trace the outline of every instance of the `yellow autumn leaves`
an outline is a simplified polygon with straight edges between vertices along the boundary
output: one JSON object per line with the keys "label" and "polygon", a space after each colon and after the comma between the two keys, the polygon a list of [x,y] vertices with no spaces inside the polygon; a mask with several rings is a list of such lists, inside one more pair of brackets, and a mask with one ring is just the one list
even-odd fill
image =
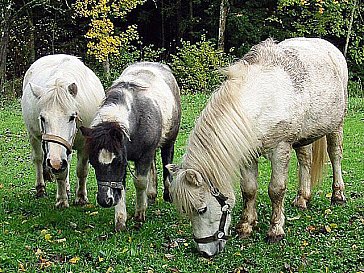
{"label": "yellow autumn leaves", "polygon": [[88,54],[93,56],[100,62],[106,61],[110,55],[115,54],[115,55],[119,54],[119,48],[123,45],[125,45],[139,38],[136,25],[127,26],[124,31],[116,31],[112,19],[121,21],[125,20],[125,16],[139,4],[143,4],[146,0],[77,0],[74,7],[79,16],[90,18],[91,20],[89,29],[85,36],[89,41],[87,45],[88,49]]}

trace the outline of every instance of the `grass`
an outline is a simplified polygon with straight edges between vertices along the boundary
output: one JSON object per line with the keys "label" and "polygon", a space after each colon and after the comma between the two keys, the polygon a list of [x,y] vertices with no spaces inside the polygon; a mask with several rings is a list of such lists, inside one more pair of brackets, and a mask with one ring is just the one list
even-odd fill
{"label": "grass", "polygon": [[[55,183],[49,183],[47,187],[48,197],[41,199],[34,199],[34,188],[35,174],[30,158],[30,148],[22,119],[19,101],[7,101],[0,104],[0,251],[0,272],[163,272],[364,272],[364,103],[362,99],[351,99],[345,125],[343,169],[348,203],[344,206],[330,207],[331,178],[329,174],[315,191],[308,211],[301,211],[289,205],[296,193],[296,159],[292,157],[289,182],[285,204],[287,221],[285,226],[286,238],[276,244],[266,244],[265,239],[271,210],[267,190],[270,168],[267,159],[261,159],[259,173],[258,228],[249,239],[241,240],[233,236],[222,253],[211,260],[203,258],[196,253],[189,222],[178,215],[172,205],[164,202],[160,193],[156,203],[148,208],[146,224],[139,226],[130,218],[126,232],[114,234],[114,209],[101,209],[95,202],[96,186],[93,170],[91,169],[88,186],[90,204],[84,207],[72,206],[68,209],[59,210],[55,208]],[[206,95],[186,95],[182,97],[183,105],[183,120],[175,151],[175,162],[179,162],[183,154],[189,133],[194,125],[194,121],[206,103]],[[127,181],[128,189],[128,212],[131,216],[134,211],[134,188],[130,176]],[[241,206],[239,201],[233,212],[234,225],[238,220]],[[75,160],[71,172],[71,185],[74,189],[75,173]]]}

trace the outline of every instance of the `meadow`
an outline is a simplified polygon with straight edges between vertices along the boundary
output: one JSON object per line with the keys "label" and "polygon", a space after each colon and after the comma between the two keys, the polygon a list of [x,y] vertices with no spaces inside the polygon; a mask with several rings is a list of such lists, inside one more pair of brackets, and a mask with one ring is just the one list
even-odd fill
{"label": "meadow", "polygon": [[[40,199],[34,197],[35,172],[30,157],[30,147],[21,115],[19,100],[1,100],[0,108],[0,272],[201,272],[364,272],[364,100],[351,98],[349,102],[349,110],[345,121],[344,134],[343,172],[346,189],[347,204],[343,206],[330,206],[331,181],[332,177],[330,167],[323,182],[315,189],[308,210],[302,211],[291,206],[297,187],[297,162],[294,155],[291,161],[289,180],[285,202],[286,225],[285,225],[286,237],[279,243],[269,244],[265,241],[271,210],[267,189],[270,171],[270,165],[266,159],[261,158],[259,171],[258,228],[249,239],[239,240],[232,228],[232,236],[222,253],[211,259],[202,258],[196,251],[189,221],[178,215],[173,205],[164,202],[162,196],[162,183],[159,183],[159,194],[155,203],[148,208],[146,222],[141,226],[130,217],[126,232],[114,233],[114,209],[102,209],[97,205],[95,197],[97,188],[94,173],[91,167],[88,180],[89,204],[83,207],[71,206],[67,209],[55,209],[55,183],[47,183],[47,197]],[[183,112],[182,123],[175,151],[175,163],[179,162],[183,154],[188,136],[194,125],[194,121],[206,103],[208,94],[182,95]],[[134,187],[129,174],[127,184],[128,213],[132,216],[134,212]],[[238,203],[233,212],[233,226],[238,221],[241,208],[241,198],[237,185],[236,190]],[[71,171],[71,186],[74,191],[75,178],[75,159]],[[161,164],[159,159],[158,164],[159,181],[161,181]]]}

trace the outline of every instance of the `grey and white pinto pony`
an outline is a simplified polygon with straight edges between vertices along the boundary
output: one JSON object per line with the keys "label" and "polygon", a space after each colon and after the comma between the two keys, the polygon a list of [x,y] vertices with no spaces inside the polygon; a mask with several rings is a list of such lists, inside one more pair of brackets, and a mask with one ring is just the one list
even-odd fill
{"label": "grey and white pinto pony", "polygon": [[43,57],[34,62],[26,72],[23,83],[23,92],[21,104],[24,121],[29,134],[30,143],[32,148],[32,156],[36,170],[36,197],[43,197],[46,189],[45,180],[57,179],[56,207],[60,208],[69,207],[69,202],[68,198],[70,189],[69,177],[72,149],[77,150],[77,178],[75,204],[82,205],[88,203],[86,184],[86,180],[88,172],[88,158],[84,151],[85,139],[78,131],[78,123],[82,122],[86,127],[90,124],[105,95],[103,87],[98,77],[75,56],[57,54]]}
{"label": "grey and white pinto pony", "polygon": [[337,48],[325,40],[312,38],[292,38],[276,44],[271,38],[255,46],[238,62],[226,69],[228,78],[214,94],[200,116],[189,138],[187,149],[180,165],[169,165],[168,169],[175,175],[171,188],[172,200],[180,211],[187,213],[192,223],[193,233],[198,249],[203,255],[212,256],[220,252],[225,246],[231,220],[230,211],[235,205],[233,182],[239,178],[243,199],[243,211],[236,230],[241,237],[249,236],[257,222],[256,201],[257,193],[258,157],[265,154],[271,162],[272,170],[269,188],[269,194],[272,204],[272,214],[267,239],[272,242],[281,240],[284,235],[284,198],[288,176],[288,169],[291,150],[296,150],[300,164],[301,186],[294,204],[302,207],[306,206],[305,202],[310,198],[310,189],[309,176],[312,158],[310,146],[304,146],[326,136],[327,142],[327,149],[333,168],[332,203],[345,203],[344,186],[341,169],[342,149],[343,121],[347,106],[347,86],[348,74],[346,60]]}
{"label": "grey and white pinto pony", "polygon": [[[174,145],[179,129],[181,113],[179,87],[169,67],[159,63],[141,62],[128,66],[107,91],[106,98],[91,124],[91,128],[81,127],[82,132],[87,139],[87,147],[90,162],[95,170],[98,186],[97,201],[103,207],[115,206],[115,230],[120,231],[126,228],[127,213],[126,208],[126,188],[125,181],[128,161],[134,161],[135,165],[134,183],[136,190],[135,219],[141,222],[145,221],[145,215],[147,207],[147,198],[155,199],[157,191],[156,184],[148,182],[153,179],[153,164],[157,147],[161,149],[161,154],[163,166],[173,162]],[[164,200],[170,200],[169,187],[171,177],[167,169],[163,167],[164,191]]]}

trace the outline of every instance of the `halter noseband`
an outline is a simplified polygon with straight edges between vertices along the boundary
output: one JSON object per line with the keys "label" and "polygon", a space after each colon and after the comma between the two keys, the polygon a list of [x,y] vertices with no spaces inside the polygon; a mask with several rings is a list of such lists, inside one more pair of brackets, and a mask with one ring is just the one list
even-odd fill
{"label": "halter noseband", "polygon": [[123,182],[121,181],[102,181],[98,180],[97,183],[98,185],[103,186],[109,187],[113,189],[119,189],[123,190],[124,189]]}
{"label": "halter noseband", "polygon": [[[58,144],[66,148],[67,152],[67,155],[70,155],[72,153],[72,149],[73,143],[77,133],[79,125],[82,121],[78,115],[76,117],[76,129],[71,141],[72,142],[69,142],[65,139],[59,136],[51,134],[47,134],[44,129],[42,125],[41,126],[42,130],[41,135],[41,139],[43,143],[44,144],[44,142],[50,142]],[[46,154],[46,150],[45,146],[46,145],[42,145],[44,153],[45,154]]]}
{"label": "halter noseband", "polygon": [[230,205],[225,201],[229,198],[225,196],[216,188],[217,187],[212,186],[211,182],[208,179],[211,189],[211,193],[216,199],[220,205],[221,207],[222,215],[220,219],[219,228],[213,235],[207,237],[201,238],[196,238],[194,235],[194,241],[199,244],[204,244],[212,242],[219,240],[227,240],[229,236],[225,234],[225,230],[224,230],[228,214],[230,214]]}

